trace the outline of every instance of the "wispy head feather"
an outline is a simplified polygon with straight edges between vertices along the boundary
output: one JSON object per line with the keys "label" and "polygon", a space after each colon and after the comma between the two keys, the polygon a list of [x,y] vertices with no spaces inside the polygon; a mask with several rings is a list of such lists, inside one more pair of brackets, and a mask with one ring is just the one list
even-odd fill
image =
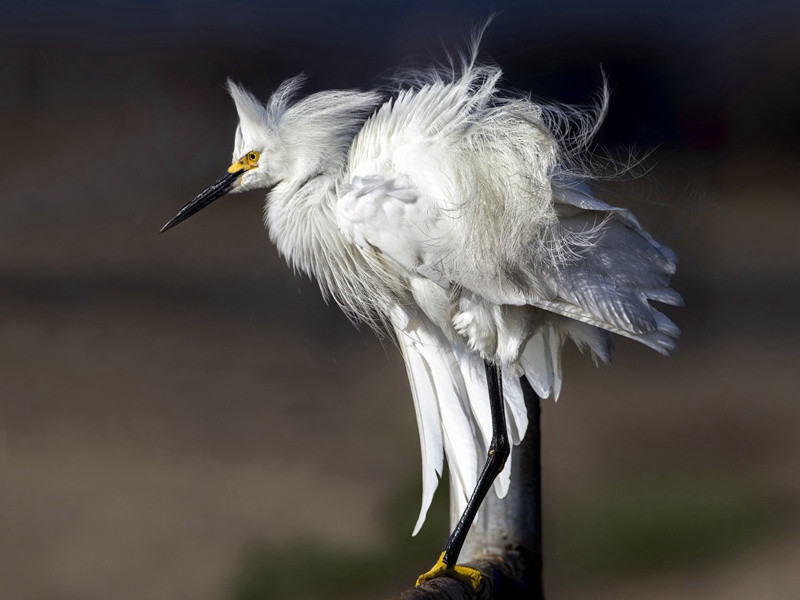
{"label": "wispy head feather", "polygon": [[269,118],[269,113],[262,103],[249,92],[239,85],[230,79],[227,79],[227,88],[235,104],[241,123],[257,128],[267,125]]}
{"label": "wispy head feather", "polygon": [[306,81],[306,75],[302,73],[285,80],[278,86],[271,96],[267,106],[270,118],[277,122],[285,113]]}

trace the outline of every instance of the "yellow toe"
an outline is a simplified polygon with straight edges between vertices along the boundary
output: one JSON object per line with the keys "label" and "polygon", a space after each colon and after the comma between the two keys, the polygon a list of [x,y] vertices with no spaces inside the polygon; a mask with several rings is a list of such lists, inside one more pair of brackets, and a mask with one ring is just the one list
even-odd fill
{"label": "yellow toe", "polygon": [[480,585],[482,576],[478,570],[470,567],[457,565],[453,567],[447,567],[444,561],[444,553],[442,553],[436,563],[428,572],[424,573],[417,578],[416,585],[419,585],[436,577],[445,576],[458,580],[467,585],[474,591],[477,591]]}

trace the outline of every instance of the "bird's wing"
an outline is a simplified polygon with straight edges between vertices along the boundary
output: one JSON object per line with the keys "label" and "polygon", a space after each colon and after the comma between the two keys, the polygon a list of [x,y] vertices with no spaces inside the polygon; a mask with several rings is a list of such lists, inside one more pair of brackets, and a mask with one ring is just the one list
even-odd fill
{"label": "bird's wing", "polygon": [[[448,341],[442,333],[421,311],[397,305],[390,316],[399,345],[403,353],[413,396],[419,430],[423,468],[423,488],[421,509],[414,531],[415,535],[423,524],[443,468],[443,459],[446,455],[458,512],[463,511],[477,481],[481,458],[486,455],[492,435],[491,421],[485,372],[481,358],[460,344]],[[527,427],[527,418],[519,378],[505,372],[503,381],[507,424],[511,443],[519,444]],[[506,495],[510,480],[510,459],[495,482],[494,488],[499,498]]]}
{"label": "bird's wing", "polygon": [[676,266],[676,255],[653,239],[628,211],[600,202],[583,182],[552,176],[559,171],[558,142],[548,129],[541,107],[525,101],[495,103],[498,72],[475,71],[449,84],[437,80],[416,90],[404,90],[370,117],[354,140],[347,165],[349,183],[340,190],[336,218],[345,237],[360,246],[375,248],[407,270],[446,286],[454,283],[492,304],[531,305],[580,322],[638,340],[663,353],[673,349],[678,328],[648,302],[680,303],[680,298],[668,285]]}
{"label": "bird's wing", "polygon": [[[455,267],[472,261],[459,261],[457,238],[463,224],[454,216],[454,209],[432,195],[424,193],[401,176],[383,177],[353,177],[350,184],[344,187],[337,205],[337,220],[340,229],[348,240],[360,246],[376,249],[410,272],[430,279],[445,287],[454,283],[498,304],[531,305],[574,320],[637,340],[665,354],[673,350],[680,331],[666,316],[650,305],[650,300],[678,306],[682,299],[670,286],[669,280],[676,267],[677,258],[670,249],[654,240],[629,211],[609,205],[597,199],[585,184],[561,181],[553,187],[552,200],[556,220],[551,233],[560,240],[561,252],[550,261],[535,266],[519,263],[506,270],[521,276],[504,275],[503,270],[487,261],[485,273]],[[462,253],[471,251],[465,243]]]}
{"label": "bird's wing", "polygon": [[376,249],[411,273],[419,274],[445,286],[450,283],[437,266],[437,253],[440,249],[440,243],[448,242],[451,223],[432,197],[422,193],[401,176],[391,177],[356,177],[343,187],[336,208],[336,217],[339,228],[347,240],[363,248]]}
{"label": "bird's wing", "polygon": [[471,193],[465,191],[475,179],[474,160],[487,167],[471,149],[466,134],[474,125],[475,117],[490,100],[499,71],[493,72],[473,82],[468,78],[449,84],[439,81],[416,90],[406,89],[381,107],[366,123],[354,140],[348,159],[346,182],[338,191],[336,218],[344,237],[357,245],[376,249],[406,269],[446,286],[452,282],[455,269],[446,267],[443,263],[457,254],[464,254],[463,225],[472,223],[474,219],[463,218],[463,208],[472,204]]}
{"label": "bird's wing", "polygon": [[546,296],[527,295],[520,300],[575,320],[635,339],[662,353],[673,351],[679,332],[677,326],[648,302],[655,301],[671,305],[681,305],[681,296],[670,288],[670,277],[675,271],[677,258],[673,251],[653,239],[629,211],[609,205],[597,199],[585,184],[567,182],[554,187],[553,200],[558,222],[558,235],[565,240],[579,240],[561,263],[542,269],[537,275],[545,284],[540,288],[553,290]]}

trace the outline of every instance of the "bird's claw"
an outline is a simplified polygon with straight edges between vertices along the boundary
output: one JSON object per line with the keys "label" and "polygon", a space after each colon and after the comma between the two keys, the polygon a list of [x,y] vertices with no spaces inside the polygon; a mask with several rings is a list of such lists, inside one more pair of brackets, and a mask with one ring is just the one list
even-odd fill
{"label": "bird's claw", "polygon": [[455,565],[449,568],[444,561],[444,553],[442,553],[433,567],[427,572],[419,576],[416,581],[417,586],[436,577],[446,576],[457,580],[468,585],[475,593],[480,586],[482,578],[482,574],[476,569],[470,567]]}

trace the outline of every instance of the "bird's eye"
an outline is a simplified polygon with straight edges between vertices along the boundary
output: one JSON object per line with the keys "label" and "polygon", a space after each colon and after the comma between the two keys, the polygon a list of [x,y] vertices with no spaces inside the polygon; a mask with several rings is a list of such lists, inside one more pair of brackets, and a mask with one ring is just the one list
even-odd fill
{"label": "bird's eye", "polygon": [[252,163],[257,162],[260,154],[254,151],[249,153],[248,153],[247,157],[248,161]]}

